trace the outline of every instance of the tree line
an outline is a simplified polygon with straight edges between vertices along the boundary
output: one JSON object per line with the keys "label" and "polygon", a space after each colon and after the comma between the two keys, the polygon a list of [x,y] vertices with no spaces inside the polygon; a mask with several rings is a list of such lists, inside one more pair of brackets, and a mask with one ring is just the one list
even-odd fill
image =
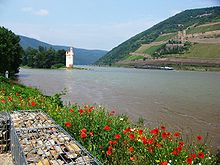
{"label": "tree line", "polygon": [[25,50],[22,59],[22,64],[23,66],[27,66],[33,68],[54,68],[65,67],[65,52],[67,52],[63,49],[61,50],[57,50],[57,51],[52,48],[47,49],[47,48],[40,46],[36,49],[29,47]]}

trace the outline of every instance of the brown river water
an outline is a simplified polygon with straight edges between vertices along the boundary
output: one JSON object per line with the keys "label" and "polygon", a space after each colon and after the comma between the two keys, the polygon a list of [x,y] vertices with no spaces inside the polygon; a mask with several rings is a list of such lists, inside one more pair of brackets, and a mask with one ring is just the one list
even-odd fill
{"label": "brown river water", "polygon": [[205,137],[208,132],[208,137],[209,145],[215,149],[220,148],[220,72],[202,72],[180,71],[150,70],[125,68],[89,67],[93,70],[55,70],[33,69],[21,69],[19,75],[19,82],[26,85],[38,88],[45,94],[50,95],[60,92],[66,88],[67,94],[62,97],[64,103],[92,104],[96,103],[107,107],[110,111],[114,110],[118,113],[128,115],[132,120],[137,121],[141,117],[145,119],[146,126],[153,127],[163,124],[169,128],[182,131],[188,134],[201,135]]}

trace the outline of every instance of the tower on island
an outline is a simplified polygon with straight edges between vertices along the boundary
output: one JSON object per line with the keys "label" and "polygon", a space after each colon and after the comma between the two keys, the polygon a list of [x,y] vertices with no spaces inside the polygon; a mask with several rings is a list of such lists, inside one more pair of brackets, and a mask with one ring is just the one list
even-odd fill
{"label": "tower on island", "polygon": [[73,60],[74,54],[73,49],[71,46],[70,49],[66,51],[66,67],[69,68],[73,68]]}

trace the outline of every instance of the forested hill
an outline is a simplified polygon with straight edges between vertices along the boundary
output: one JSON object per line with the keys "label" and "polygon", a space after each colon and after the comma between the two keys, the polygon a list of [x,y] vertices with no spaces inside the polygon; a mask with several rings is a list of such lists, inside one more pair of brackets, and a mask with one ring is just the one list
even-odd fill
{"label": "forested hill", "polygon": [[[74,48],[75,57],[74,60],[74,64],[79,65],[85,65],[92,64],[97,61],[100,57],[104,56],[107,52],[108,51],[102,50],[90,50],[78,48]],[[64,46],[52,45],[35,39],[23,36],[20,35],[20,43],[23,48],[23,49],[27,49],[29,47],[33,48],[38,49],[39,46],[46,47],[47,49],[52,48],[56,50],[62,50],[62,49],[66,50],[70,47]]]}
{"label": "forested hill", "polygon": [[138,49],[141,45],[142,44],[147,44],[152,42],[156,40],[156,39],[160,34],[176,32],[180,30],[185,29],[190,26],[195,25],[199,25],[211,22],[216,22],[220,21],[220,6],[216,7],[197,9],[193,9],[184,11],[161,22],[155,25],[147,30],[140,33],[131,38],[114,48],[96,62],[97,65],[108,65],[124,59],[128,57],[129,53],[133,52]]}

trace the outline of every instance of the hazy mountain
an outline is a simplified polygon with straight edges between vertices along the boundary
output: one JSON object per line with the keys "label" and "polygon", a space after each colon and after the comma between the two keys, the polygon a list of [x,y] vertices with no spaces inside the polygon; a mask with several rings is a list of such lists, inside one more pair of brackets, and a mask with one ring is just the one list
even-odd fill
{"label": "hazy mountain", "polygon": [[[74,64],[77,65],[86,65],[95,63],[98,59],[107,53],[107,51],[103,50],[90,50],[78,48],[74,48],[75,57],[74,58]],[[58,50],[62,49],[66,50],[70,47],[66,46],[52,45],[35,39],[24,36],[19,35],[20,39],[20,43],[23,48],[25,49],[29,47],[36,48],[37,48],[40,46],[42,46],[48,48],[52,47],[53,49]]]}

